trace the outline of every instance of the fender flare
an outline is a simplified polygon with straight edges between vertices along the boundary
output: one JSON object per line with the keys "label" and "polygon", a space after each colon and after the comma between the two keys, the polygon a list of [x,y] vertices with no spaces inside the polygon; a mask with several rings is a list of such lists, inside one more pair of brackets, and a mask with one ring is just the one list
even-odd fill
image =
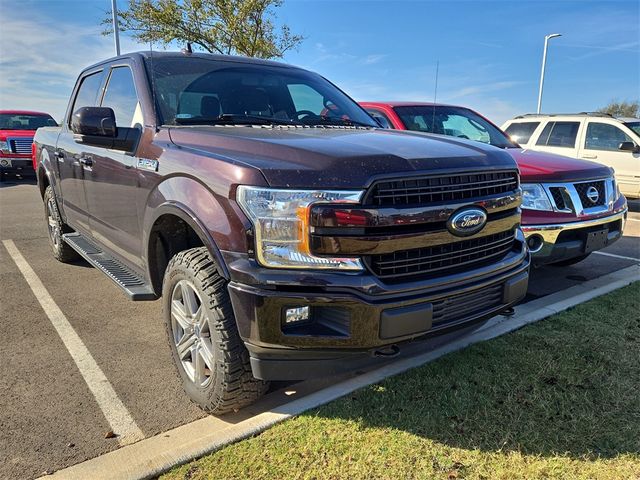
{"label": "fender flare", "polygon": [[[149,241],[152,227],[155,223],[162,215],[171,214],[183,220],[193,229],[216,262],[219,274],[227,280],[230,280],[229,271],[220,250],[211,234],[190,208],[180,202],[172,201],[167,201],[156,208],[153,216],[149,224],[149,231],[145,232],[145,240],[144,251],[145,259],[149,259]],[[147,261],[147,271],[150,267]]]}

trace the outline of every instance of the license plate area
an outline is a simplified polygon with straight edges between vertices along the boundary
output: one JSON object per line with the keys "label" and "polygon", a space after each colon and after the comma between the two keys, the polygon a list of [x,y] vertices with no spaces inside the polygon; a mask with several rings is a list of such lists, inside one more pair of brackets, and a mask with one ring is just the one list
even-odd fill
{"label": "license plate area", "polygon": [[585,253],[589,253],[603,248],[608,245],[608,229],[603,229],[597,231],[589,232],[587,233],[585,245]]}

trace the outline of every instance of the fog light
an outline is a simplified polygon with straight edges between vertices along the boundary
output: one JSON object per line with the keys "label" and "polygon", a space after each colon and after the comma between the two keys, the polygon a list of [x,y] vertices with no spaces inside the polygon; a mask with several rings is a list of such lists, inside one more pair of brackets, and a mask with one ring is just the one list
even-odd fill
{"label": "fog light", "polygon": [[310,306],[305,306],[301,307],[289,308],[285,310],[285,316],[284,320],[286,325],[289,325],[302,322],[307,322],[310,318]]}
{"label": "fog light", "polygon": [[527,244],[531,253],[535,253],[541,250],[543,246],[544,242],[543,238],[539,235],[531,235],[527,240]]}

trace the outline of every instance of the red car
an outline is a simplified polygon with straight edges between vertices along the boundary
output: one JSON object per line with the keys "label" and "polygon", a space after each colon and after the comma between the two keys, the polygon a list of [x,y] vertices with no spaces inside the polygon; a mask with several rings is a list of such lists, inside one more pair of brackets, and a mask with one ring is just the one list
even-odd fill
{"label": "red car", "polygon": [[389,128],[450,136],[486,143],[509,151],[519,165],[523,200],[522,225],[534,262],[540,264],[570,265],[585,259],[591,252],[602,248],[619,239],[622,235],[627,213],[626,199],[620,193],[611,168],[597,163],[523,149],[494,124],[473,110],[464,107],[429,103],[405,102],[361,102],[361,106],[385,128]]}
{"label": "red car", "polygon": [[33,138],[37,129],[41,127],[57,125],[56,121],[47,113],[17,110],[0,110],[0,179],[7,173],[13,173],[21,175],[35,175],[31,155]]}

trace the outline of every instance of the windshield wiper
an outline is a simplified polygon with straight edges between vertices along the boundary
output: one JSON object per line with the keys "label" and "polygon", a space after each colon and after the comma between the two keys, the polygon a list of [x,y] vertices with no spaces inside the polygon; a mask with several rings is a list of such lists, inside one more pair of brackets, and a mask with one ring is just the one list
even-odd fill
{"label": "windshield wiper", "polygon": [[301,125],[301,123],[290,120],[264,116],[237,114],[231,114],[227,113],[216,117],[205,117],[175,118],[176,123],[180,125],[220,125],[224,124],[235,125]]}
{"label": "windshield wiper", "polygon": [[346,118],[337,117],[319,116],[320,120],[322,124],[340,125],[349,126],[360,126],[370,128],[374,128],[375,126],[367,123],[353,120]]}

